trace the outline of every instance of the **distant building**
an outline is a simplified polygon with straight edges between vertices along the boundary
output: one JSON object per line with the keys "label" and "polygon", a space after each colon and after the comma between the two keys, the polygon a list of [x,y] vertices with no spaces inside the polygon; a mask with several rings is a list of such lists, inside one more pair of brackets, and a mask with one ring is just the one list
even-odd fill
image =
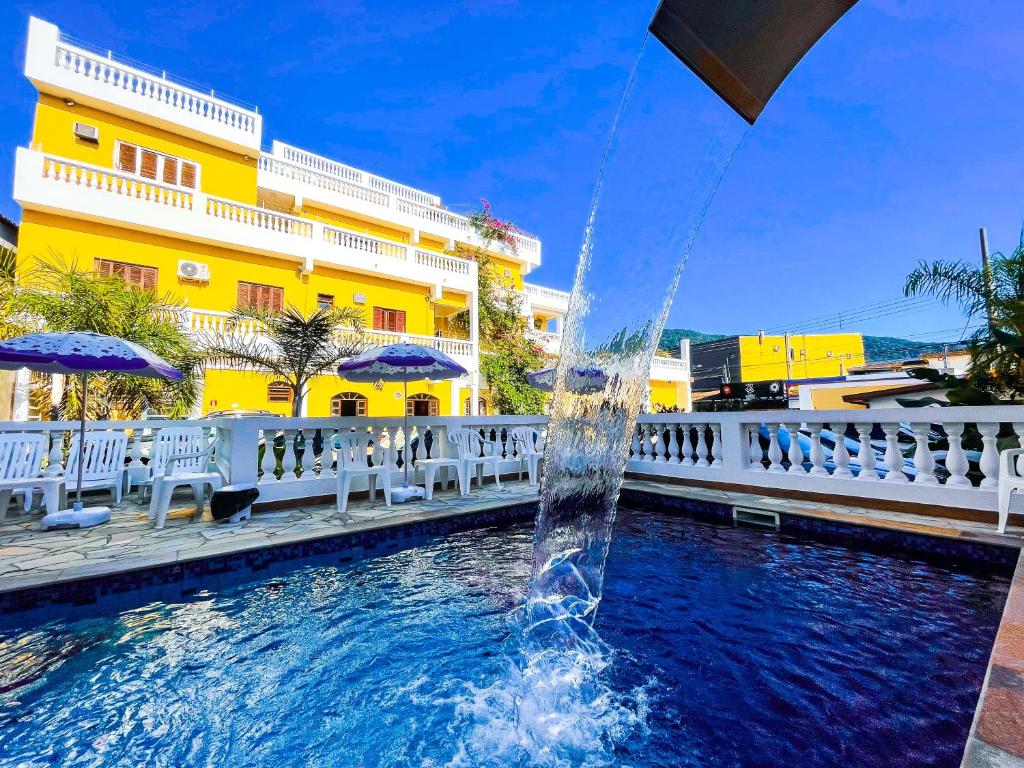
{"label": "distant building", "polygon": [[13,221],[0,213],[0,249],[6,249],[17,250],[18,234],[18,225]]}
{"label": "distant building", "polygon": [[756,335],[739,335],[693,345],[691,349],[691,367],[694,392],[718,391],[723,383],[782,381],[792,387],[806,381],[818,381],[845,377],[852,367],[863,366],[865,362],[863,338],[859,333],[790,335],[768,335],[762,332]]}

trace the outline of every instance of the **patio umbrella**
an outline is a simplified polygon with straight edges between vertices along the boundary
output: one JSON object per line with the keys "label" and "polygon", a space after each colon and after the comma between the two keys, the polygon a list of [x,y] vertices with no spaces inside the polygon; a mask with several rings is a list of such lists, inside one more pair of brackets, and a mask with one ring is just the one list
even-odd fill
{"label": "patio umbrella", "polygon": [[[607,376],[605,372],[591,364],[585,367],[579,366],[570,369],[566,383],[569,390],[577,394],[587,394],[603,390],[607,382]],[[556,366],[550,366],[531,373],[527,374],[527,380],[533,387],[544,392],[553,392],[556,372]]]}
{"label": "patio umbrella", "polygon": [[[353,382],[374,383],[381,381],[403,383],[403,400],[407,401],[407,382],[426,379],[439,380],[453,379],[465,375],[468,370],[443,353],[433,348],[416,344],[400,343],[369,349],[339,365],[338,376]],[[403,433],[405,445],[409,446],[408,415],[407,406],[403,405]],[[408,489],[408,454],[403,457],[404,488]],[[406,492],[398,495],[399,499],[404,501],[417,495]]]}
{"label": "patio umbrella", "polygon": [[150,378],[181,380],[181,372],[144,347],[121,338],[90,332],[53,332],[27,335],[0,342],[0,369],[13,370],[23,368],[53,374],[77,374],[81,376],[83,397],[82,401],[78,464],[77,500],[74,506],[74,513],[82,513],[82,477],[84,462],[88,373],[93,372],[115,372]]}

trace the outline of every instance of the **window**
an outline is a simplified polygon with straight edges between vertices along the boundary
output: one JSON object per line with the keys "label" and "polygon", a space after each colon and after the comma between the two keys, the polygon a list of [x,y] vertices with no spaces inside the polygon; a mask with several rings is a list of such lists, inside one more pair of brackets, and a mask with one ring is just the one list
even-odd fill
{"label": "window", "polygon": [[115,158],[116,168],[125,173],[172,185],[193,188],[197,188],[198,167],[195,163],[123,142],[117,142]]}
{"label": "window", "polygon": [[406,313],[402,310],[390,309],[378,307],[373,307],[373,329],[393,332],[404,333],[406,328]]}
{"label": "window", "polygon": [[320,310],[326,310],[334,308],[334,296],[329,294],[319,293],[317,296],[317,305]]}
{"label": "window", "polygon": [[429,394],[417,394],[409,397],[406,401],[406,414],[409,416],[439,416],[439,399]]}
{"label": "window", "polygon": [[[486,400],[482,398],[478,398],[478,411],[479,415],[487,415],[487,405]],[[471,415],[471,397],[464,398],[464,415],[469,416]]]}
{"label": "window", "polygon": [[331,398],[330,405],[330,410],[331,416],[338,417],[352,417],[359,416],[363,417],[367,416],[368,410],[368,402],[366,397],[356,392],[341,392]]}
{"label": "window", "polygon": [[293,392],[291,388],[286,382],[280,381],[276,381],[269,384],[267,388],[267,398],[270,403],[291,403]]}
{"label": "window", "polygon": [[273,312],[280,312],[283,308],[283,288],[275,286],[239,281],[237,292],[237,306],[244,308],[251,308],[267,310]]}
{"label": "window", "polygon": [[158,268],[99,258],[95,258],[94,263],[94,270],[99,277],[106,278],[115,276],[119,277],[127,283],[143,290],[155,291],[157,287]]}

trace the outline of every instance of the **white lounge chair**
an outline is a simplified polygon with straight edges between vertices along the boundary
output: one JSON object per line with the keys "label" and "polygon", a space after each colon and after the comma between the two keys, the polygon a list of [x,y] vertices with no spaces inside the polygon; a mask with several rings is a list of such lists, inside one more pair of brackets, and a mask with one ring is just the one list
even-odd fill
{"label": "white lounge chair", "polygon": [[393,447],[381,448],[374,452],[374,466],[370,466],[370,435],[356,432],[340,432],[334,440],[337,451],[337,502],[338,510],[343,516],[347,516],[347,503],[352,481],[358,477],[366,477],[371,501],[376,497],[376,483],[379,477],[387,507],[391,508],[391,492],[394,479],[402,474],[395,464],[395,452]]}
{"label": "white lounge chair", "polygon": [[459,483],[461,496],[469,495],[472,477],[476,476],[478,487],[482,487],[484,468],[490,468],[497,487],[501,487],[498,465],[503,459],[494,441],[485,440],[477,430],[462,428],[449,431],[448,440],[457,449]]}
{"label": "white lounge chair", "polygon": [[[86,432],[85,459],[83,466],[82,491],[109,489],[115,505],[120,503],[124,483],[125,463],[128,441],[128,435],[122,431],[97,430]],[[77,490],[79,448],[80,436],[77,431],[73,436],[65,470],[65,481],[68,494]]]}
{"label": "white lounge chair", "polygon": [[154,440],[150,458],[152,494],[148,517],[155,520],[155,528],[160,529],[164,527],[174,488],[191,485],[196,503],[195,519],[203,514],[205,489],[209,486],[211,493],[221,488],[224,483],[221,473],[208,470],[209,459],[216,447],[217,439],[208,442],[201,428],[166,428],[160,430]]}
{"label": "white lounge chair", "polygon": [[42,462],[47,453],[47,439],[45,435],[28,433],[0,434],[0,521],[4,520],[11,496],[16,491],[21,491],[31,496],[34,488],[42,488],[45,508],[48,515],[60,511],[61,490],[64,484],[64,478],[59,475],[46,477],[41,474]]}
{"label": "white lounge chair", "polygon": [[509,442],[514,447],[515,458],[520,464],[520,479],[521,481],[524,464],[526,466],[530,485],[537,485],[539,481],[538,476],[539,464],[544,455],[544,441],[538,430],[532,427],[516,427],[509,432]]}
{"label": "white lounge chair", "polygon": [[998,488],[998,533],[1004,533],[1008,522],[1009,508],[1012,492],[1017,491],[1024,491],[1024,476],[1018,470],[1018,459],[1024,456],[1024,449],[1018,448],[1001,451],[999,459]]}

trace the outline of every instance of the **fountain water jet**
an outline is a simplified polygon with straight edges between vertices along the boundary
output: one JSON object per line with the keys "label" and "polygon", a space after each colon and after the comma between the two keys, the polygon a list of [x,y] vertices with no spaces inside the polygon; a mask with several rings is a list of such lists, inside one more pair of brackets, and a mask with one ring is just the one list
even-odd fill
{"label": "fountain water jet", "polygon": [[[642,728],[646,691],[615,692],[605,675],[614,655],[598,637],[593,625],[602,594],[605,562],[624,468],[638,413],[645,398],[650,365],[688,257],[715,193],[747,127],[737,116],[752,124],[771,95],[803,54],[855,0],[720,0],[718,5],[698,0],[664,0],[650,29],[667,47],[644,42],[620,103],[603,156],[584,235],[556,371],[529,595],[511,619],[517,655],[507,678],[475,693],[468,710],[477,722],[471,742],[463,745],[470,764],[598,766],[613,764],[616,745]],[[604,387],[584,391],[571,385],[575,371],[598,369],[604,374]],[[717,99],[677,63],[681,59],[724,99]]]}

